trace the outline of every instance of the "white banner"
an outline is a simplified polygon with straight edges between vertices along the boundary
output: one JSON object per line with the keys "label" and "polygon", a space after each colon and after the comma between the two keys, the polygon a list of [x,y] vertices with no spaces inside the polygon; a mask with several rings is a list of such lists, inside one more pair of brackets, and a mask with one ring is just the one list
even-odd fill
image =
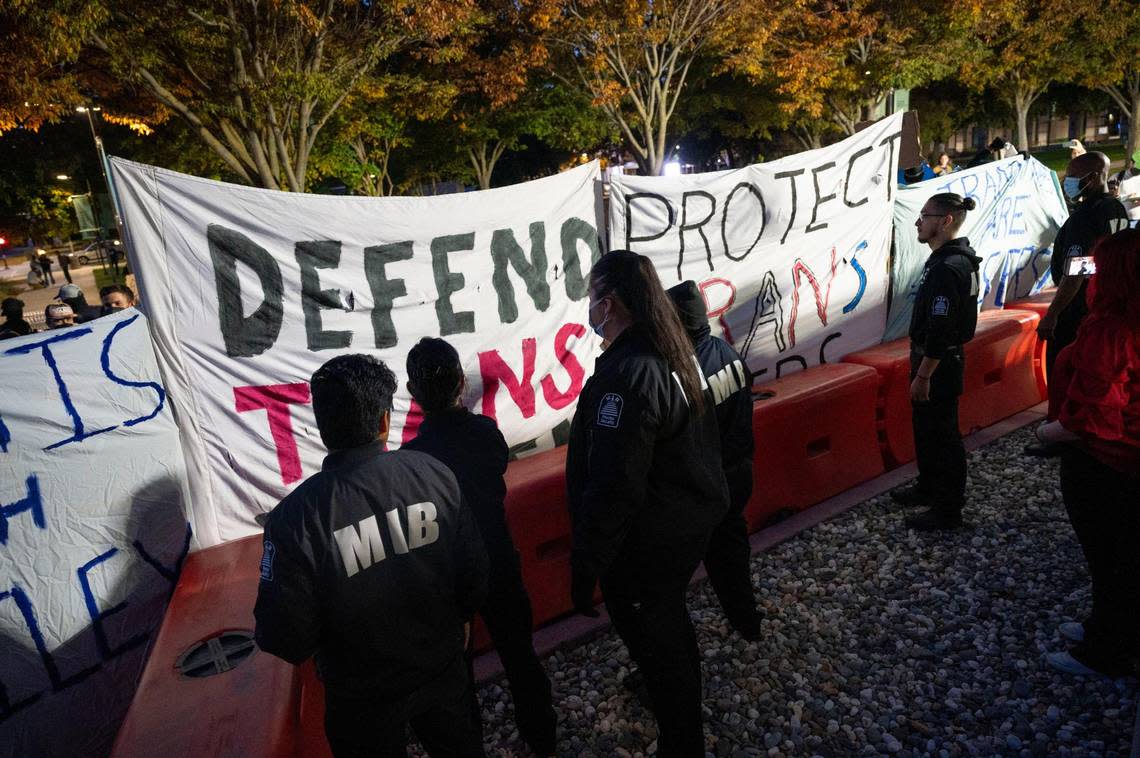
{"label": "white banner", "polygon": [[157,627],[189,544],[183,459],[169,399],[160,380],[144,316],[132,309],[82,325],[0,342],[0,564],[0,755],[36,756],[97,755],[107,752],[134,691],[150,636]]}
{"label": "white banner", "polygon": [[566,436],[575,401],[592,368],[599,342],[587,325],[587,275],[600,250],[598,164],[592,164],[552,177],[495,190],[426,198],[360,198],[285,193],[219,183],[112,158],[112,172],[161,367],[175,403],[189,411],[180,418],[195,510],[197,545],[205,546],[259,532],[255,517],[270,510],[296,483],[317,471],[324,456],[309,402],[308,378],[323,362],[340,353],[367,352],[385,361],[399,379],[390,442],[394,447],[414,434],[419,417],[406,392],[405,356],[422,336],[443,336],[457,348],[467,374],[465,405],[495,419],[515,452],[551,446]]}
{"label": "white banner", "polygon": [[611,246],[624,247],[652,258],[666,287],[689,278],[702,287],[710,316],[719,324],[721,335],[735,346],[761,381],[839,358],[880,341],[885,322],[891,221],[902,114],[893,115],[834,145],[743,169],[675,177],[615,176],[611,190]]}
{"label": "white banner", "polygon": [[907,336],[915,292],[923,266],[931,251],[928,246],[917,241],[914,221],[931,194],[951,192],[975,198],[978,207],[968,214],[960,235],[968,237],[980,258],[983,286],[979,294],[979,306],[984,309],[1002,308],[1006,301],[1029,296],[1050,285],[1049,272],[1053,239],[1068,215],[1055,173],[1036,159],[1017,156],[900,189],[894,210],[895,238],[892,298],[884,342]]}

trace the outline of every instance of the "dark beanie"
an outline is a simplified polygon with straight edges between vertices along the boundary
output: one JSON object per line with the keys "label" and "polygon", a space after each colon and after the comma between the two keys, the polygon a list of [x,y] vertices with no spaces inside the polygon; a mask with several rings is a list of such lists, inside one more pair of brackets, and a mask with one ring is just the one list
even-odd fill
{"label": "dark beanie", "polygon": [[688,334],[692,336],[708,328],[708,319],[705,301],[696,283],[691,280],[686,280],[668,289],[667,293],[675,305],[682,324]]}

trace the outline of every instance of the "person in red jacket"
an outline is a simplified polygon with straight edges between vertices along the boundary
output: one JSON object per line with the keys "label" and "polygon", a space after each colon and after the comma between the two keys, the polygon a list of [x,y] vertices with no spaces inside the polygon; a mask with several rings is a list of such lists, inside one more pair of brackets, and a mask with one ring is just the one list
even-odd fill
{"label": "person in red jacket", "polygon": [[1123,676],[1134,672],[1140,653],[1140,295],[1140,230],[1128,229],[1102,239],[1092,251],[1097,268],[1088,287],[1089,312],[1079,330],[1075,342],[1059,353],[1050,390],[1049,420],[1037,432],[1043,442],[1068,441],[1061,463],[1061,487],[1066,509],[1087,562],[1092,582],[1092,612],[1084,622],[1062,624],[1060,634],[1077,643],[1069,652],[1050,653],[1046,659],[1052,667],[1072,674]]}

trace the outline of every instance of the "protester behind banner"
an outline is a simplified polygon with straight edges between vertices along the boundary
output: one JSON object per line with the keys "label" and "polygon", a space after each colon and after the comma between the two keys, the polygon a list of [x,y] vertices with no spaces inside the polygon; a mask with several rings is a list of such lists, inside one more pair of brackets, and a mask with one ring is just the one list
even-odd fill
{"label": "protester behind banner", "polygon": [[389,443],[395,447],[414,437],[422,414],[405,390],[405,354],[422,336],[444,336],[458,350],[466,376],[465,406],[496,420],[515,455],[564,443],[576,399],[592,367],[598,341],[586,326],[586,277],[599,254],[600,191],[597,162],[549,178],[489,191],[433,197],[342,197],[275,192],[214,182],[113,158],[112,172],[163,375],[179,408],[193,500],[206,516],[196,533],[196,545],[207,546],[260,531],[256,520],[304,478],[318,470],[325,451],[316,436],[307,378],[333,355],[363,351],[383,360],[399,374]]}
{"label": "protester behind banner", "polygon": [[689,278],[699,283],[716,331],[744,357],[758,382],[814,365],[836,361],[845,354],[879,343],[885,321],[892,204],[895,196],[902,113],[873,124],[835,145],[736,170],[675,177],[615,176],[611,189],[611,244],[650,257],[666,287]]}
{"label": "protester behind banner", "polygon": [[1060,192],[1055,173],[1034,158],[1016,157],[960,171],[912,186],[900,188],[894,208],[895,235],[891,277],[892,297],[883,342],[907,336],[916,287],[929,251],[918,243],[912,230],[921,207],[933,194],[952,192],[975,199],[978,208],[965,221],[959,234],[969,238],[983,261],[981,268],[982,286],[979,295],[979,306],[984,309],[1002,308],[1005,302],[1034,294],[1048,285],[1053,239],[1068,215]]}
{"label": "protester behind banner", "polygon": [[133,694],[150,639],[160,620],[189,544],[183,459],[169,399],[160,379],[144,316],[130,309],[95,322],[11,339],[0,343],[0,386],[7,388],[0,398],[0,735],[0,756],[97,755],[106,753]]}

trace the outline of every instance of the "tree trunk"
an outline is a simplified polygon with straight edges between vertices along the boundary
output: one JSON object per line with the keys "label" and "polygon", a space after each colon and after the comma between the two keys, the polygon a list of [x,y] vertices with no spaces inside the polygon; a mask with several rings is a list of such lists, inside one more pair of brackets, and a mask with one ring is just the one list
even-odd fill
{"label": "tree trunk", "polygon": [[1029,150],[1028,129],[1028,112],[1040,94],[1040,90],[1036,90],[1021,84],[1016,84],[1013,91],[1013,104],[1016,117],[1016,139],[1015,146],[1020,150]]}

